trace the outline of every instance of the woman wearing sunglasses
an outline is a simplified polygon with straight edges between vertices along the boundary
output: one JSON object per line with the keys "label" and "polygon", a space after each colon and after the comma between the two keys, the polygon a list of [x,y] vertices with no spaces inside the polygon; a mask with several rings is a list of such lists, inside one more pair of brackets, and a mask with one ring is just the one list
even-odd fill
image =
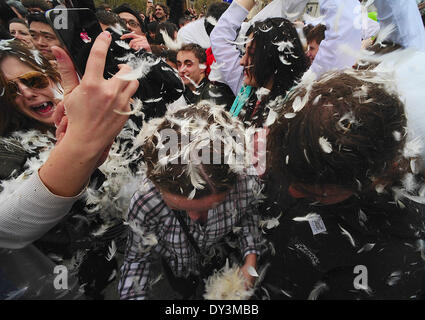
{"label": "woman wearing sunglasses", "polygon": [[3,103],[0,113],[1,117],[0,124],[0,136],[9,136],[12,132],[22,130],[37,129],[43,132],[49,131],[54,132],[53,112],[60,96],[60,75],[49,64],[45,64],[45,61],[38,51],[30,51],[21,45],[16,40],[8,43],[7,47],[0,51],[0,67],[2,80],[5,84],[4,91],[4,96],[9,102]]}
{"label": "woman wearing sunglasses", "polygon": [[[0,297],[18,297],[47,298],[70,297],[65,290],[53,291],[52,285],[36,285],[38,279],[54,280],[53,264],[31,244],[44,235],[68,214],[76,201],[82,196],[93,172],[102,161],[102,157],[113,139],[121,130],[128,117],[113,111],[129,112],[129,100],[138,87],[138,82],[119,79],[120,75],[129,71],[129,67],[125,66],[111,79],[105,80],[102,72],[111,38],[109,32],[104,32],[96,39],[91,52],[84,77],[79,81],[70,59],[62,49],[55,47],[53,51],[58,62],[58,69],[61,75],[64,94],[63,101],[59,102],[59,76],[42,56],[31,52],[16,40],[1,42],[0,51],[0,172],[1,176],[0,209],[0,249],[0,283],[7,285],[0,287]],[[60,140],[53,148],[55,123],[58,127]],[[38,161],[42,164],[39,170],[34,164]],[[69,294],[72,290],[72,281],[69,279]],[[64,245],[58,237],[57,246]],[[67,116],[62,116],[65,107]],[[60,112],[54,113],[56,107]]]}

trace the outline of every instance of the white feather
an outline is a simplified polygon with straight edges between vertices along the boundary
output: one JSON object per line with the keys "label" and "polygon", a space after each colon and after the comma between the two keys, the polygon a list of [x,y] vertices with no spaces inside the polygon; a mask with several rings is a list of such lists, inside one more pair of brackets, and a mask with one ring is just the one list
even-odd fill
{"label": "white feather", "polygon": [[130,50],[131,49],[129,44],[123,40],[116,40],[115,43],[119,46],[127,50]]}
{"label": "white feather", "polygon": [[303,217],[296,217],[292,219],[297,222],[313,221],[319,218],[321,216],[315,213],[310,213]]}
{"label": "white feather", "polygon": [[223,269],[217,271],[211,276],[206,280],[204,298],[207,300],[247,300],[253,295],[254,290],[246,287],[246,279],[240,270],[237,266],[230,268],[227,260],[227,262]]}
{"label": "white feather", "polygon": [[207,22],[214,26],[217,24],[217,20],[212,16],[208,16],[206,19]]}
{"label": "white feather", "polygon": [[376,41],[376,43],[382,44],[385,40],[389,39],[390,35],[396,30],[396,26],[394,24],[390,24],[382,28],[381,28],[378,34]]}
{"label": "white feather", "polygon": [[112,240],[111,244],[108,248],[108,255],[106,256],[106,260],[109,261],[111,261],[115,255],[117,251],[117,248],[114,240]]}
{"label": "white feather", "polygon": [[362,248],[357,251],[357,253],[366,252],[368,252],[372,250],[376,244],[374,243],[369,243],[365,244]]}
{"label": "white feather", "polygon": [[160,59],[154,59],[149,57],[147,58],[136,58],[131,60],[127,63],[132,69],[131,71],[125,74],[119,76],[120,79],[129,81],[131,80],[135,80],[143,78],[148,74],[152,66],[157,65],[160,61]]}
{"label": "white feather", "polygon": [[278,114],[274,111],[270,109],[269,112],[268,116],[264,124],[265,127],[269,127],[273,124],[274,124],[277,119]]}
{"label": "white feather", "polygon": [[291,65],[292,63],[287,61],[287,59],[286,61],[283,55],[279,55],[279,58],[281,62],[285,65]]}
{"label": "white feather", "polygon": [[342,231],[342,234],[348,238],[350,242],[353,247],[357,247],[356,246],[354,239],[349,232],[338,224],[338,225]]}
{"label": "white feather", "polygon": [[324,137],[320,137],[319,139],[319,143],[322,150],[326,153],[331,153],[333,149],[332,146],[332,144]]}
{"label": "white feather", "polygon": [[247,272],[252,276],[255,277],[259,277],[258,273],[257,272],[254,267],[250,266],[247,268]]}
{"label": "white feather", "polygon": [[176,40],[174,40],[172,39],[165,30],[161,29],[160,32],[164,40],[164,42],[166,46],[168,49],[178,51],[182,47],[183,43],[178,37]]}
{"label": "white feather", "polygon": [[317,300],[318,297],[325,291],[329,289],[326,283],[322,282],[317,282],[313,290],[311,291],[309,295],[308,300]]}

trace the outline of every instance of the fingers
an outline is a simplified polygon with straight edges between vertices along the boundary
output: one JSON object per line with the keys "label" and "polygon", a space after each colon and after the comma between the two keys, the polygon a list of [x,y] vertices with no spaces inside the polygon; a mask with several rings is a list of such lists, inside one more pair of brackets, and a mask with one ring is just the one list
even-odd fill
{"label": "fingers", "polygon": [[53,116],[53,120],[56,127],[58,127],[61,121],[65,114],[64,102],[60,102],[56,105],[55,110]]}
{"label": "fingers", "polygon": [[120,78],[133,70],[129,67],[130,66],[124,64],[120,64],[119,66],[118,64],[119,71],[110,79],[107,81],[113,81],[117,83],[119,92],[123,90],[129,83],[129,80],[124,80]]}
{"label": "fingers", "polygon": [[78,77],[75,70],[73,63],[71,59],[68,55],[65,50],[54,45],[51,49],[57,61],[57,67],[62,79],[62,86],[64,89],[64,95],[69,94],[79,83]]}
{"label": "fingers", "polygon": [[134,95],[137,90],[139,86],[139,81],[135,80],[132,80],[122,92],[124,96],[128,97],[128,99],[126,100],[130,101],[130,98]]}
{"label": "fingers", "polygon": [[123,39],[121,40],[132,38],[130,39],[142,38],[143,36],[135,34],[136,33],[125,33],[127,34],[123,34],[120,38],[121,39]]}
{"label": "fingers", "polygon": [[58,145],[65,135],[65,133],[67,128],[68,122],[68,118],[65,116],[64,116],[58,126],[55,133],[57,142]]}
{"label": "fingers", "polygon": [[94,43],[89,56],[86,67],[85,73],[83,79],[88,81],[92,81],[96,82],[104,79],[103,76],[106,58],[111,41],[111,37],[110,32],[104,31],[97,37]]}

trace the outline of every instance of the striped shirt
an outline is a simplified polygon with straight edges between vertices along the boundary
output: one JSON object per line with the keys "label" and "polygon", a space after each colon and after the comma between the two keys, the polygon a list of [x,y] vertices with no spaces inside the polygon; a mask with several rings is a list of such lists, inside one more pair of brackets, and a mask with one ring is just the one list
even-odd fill
{"label": "striped shirt", "polygon": [[[164,202],[160,193],[151,182],[147,182],[147,191],[136,193],[133,197],[129,208],[128,221],[131,226],[119,285],[120,299],[146,299],[151,273],[151,263],[156,256],[163,256],[177,277],[186,277],[191,273],[198,274],[199,257],[189,241],[173,211]],[[254,177],[239,177],[234,187],[227,195],[224,201],[215,208],[208,211],[208,218],[204,226],[191,220],[185,212],[181,212],[192,236],[203,254],[207,254],[210,248],[226,236],[234,232],[237,237],[238,245],[244,257],[251,253],[260,254],[260,246],[263,242],[261,232],[259,228],[259,219],[253,191],[258,185]]]}

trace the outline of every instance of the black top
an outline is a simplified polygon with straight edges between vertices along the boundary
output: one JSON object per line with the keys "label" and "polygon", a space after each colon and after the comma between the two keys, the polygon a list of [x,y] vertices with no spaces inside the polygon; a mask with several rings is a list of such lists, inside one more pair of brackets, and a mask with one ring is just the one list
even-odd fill
{"label": "black top", "polygon": [[[271,231],[269,236],[277,252],[272,258],[263,286],[272,299],[307,299],[315,295],[320,299],[423,299],[425,290],[424,263],[425,254],[424,249],[425,230],[424,207],[414,207],[404,199],[400,209],[390,196],[377,197],[359,198],[353,197],[337,205],[323,206],[310,204],[305,200],[300,200],[282,215],[279,226]],[[303,217],[314,213],[322,218],[309,221],[294,221],[298,217]],[[314,228],[324,232],[313,235]]]}
{"label": "black top", "polygon": [[190,104],[195,104],[202,100],[207,100],[212,102],[218,105],[225,105],[226,110],[230,110],[231,105],[232,105],[235,98],[234,94],[228,86],[222,83],[218,82],[211,82],[205,77],[198,85],[195,91],[191,91],[187,86],[183,94],[187,103]]}

